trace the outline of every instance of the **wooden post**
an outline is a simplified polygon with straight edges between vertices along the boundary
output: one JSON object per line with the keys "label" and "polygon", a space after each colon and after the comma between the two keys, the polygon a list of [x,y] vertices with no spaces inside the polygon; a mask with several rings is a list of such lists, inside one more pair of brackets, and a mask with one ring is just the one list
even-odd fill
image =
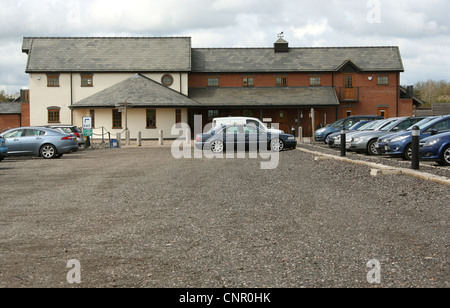
{"label": "wooden post", "polygon": [[138,133],[137,142],[137,146],[140,147],[142,146],[142,134],[140,130]]}
{"label": "wooden post", "polygon": [[164,142],[163,134],[163,130],[159,130],[159,145],[160,145],[162,146]]}
{"label": "wooden post", "polygon": [[311,112],[312,134],[312,143],[315,144],[315,112],[314,108],[311,108]]}

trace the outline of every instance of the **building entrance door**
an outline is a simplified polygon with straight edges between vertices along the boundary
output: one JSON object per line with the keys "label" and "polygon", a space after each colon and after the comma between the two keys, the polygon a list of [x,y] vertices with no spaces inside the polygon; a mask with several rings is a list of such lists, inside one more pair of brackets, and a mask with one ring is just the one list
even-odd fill
{"label": "building entrance door", "polygon": [[279,125],[279,129],[287,133],[291,132],[290,131],[288,120],[288,112],[285,110],[277,110],[275,113],[274,119],[273,123],[278,123]]}

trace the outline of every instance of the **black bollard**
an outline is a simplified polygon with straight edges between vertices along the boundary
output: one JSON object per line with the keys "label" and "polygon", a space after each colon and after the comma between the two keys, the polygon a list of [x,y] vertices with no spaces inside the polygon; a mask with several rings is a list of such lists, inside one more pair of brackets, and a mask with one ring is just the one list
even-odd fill
{"label": "black bollard", "polygon": [[341,127],[341,143],[340,147],[341,151],[341,157],[345,157],[346,155],[346,132],[345,127],[343,124]]}
{"label": "black bollard", "polygon": [[412,130],[412,142],[411,146],[412,154],[412,169],[415,170],[419,170],[420,168],[420,148],[419,150],[420,142],[420,129],[418,126],[414,126]]}

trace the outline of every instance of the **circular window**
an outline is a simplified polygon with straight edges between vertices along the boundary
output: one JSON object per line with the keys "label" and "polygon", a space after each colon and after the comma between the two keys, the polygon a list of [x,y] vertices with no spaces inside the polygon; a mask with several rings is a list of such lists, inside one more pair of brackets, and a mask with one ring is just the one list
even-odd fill
{"label": "circular window", "polygon": [[172,76],[167,74],[162,77],[162,84],[166,86],[171,86],[173,83],[173,78]]}

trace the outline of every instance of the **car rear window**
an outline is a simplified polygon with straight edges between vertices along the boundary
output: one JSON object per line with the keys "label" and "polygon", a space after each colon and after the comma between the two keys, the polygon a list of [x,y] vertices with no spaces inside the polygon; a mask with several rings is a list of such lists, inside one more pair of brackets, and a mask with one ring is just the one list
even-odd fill
{"label": "car rear window", "polygon": [[45,132],[40,130],[28,129],[27,128],[25,135],[25,136],[29,137],[30,136],[41,136],[45,135]]}

